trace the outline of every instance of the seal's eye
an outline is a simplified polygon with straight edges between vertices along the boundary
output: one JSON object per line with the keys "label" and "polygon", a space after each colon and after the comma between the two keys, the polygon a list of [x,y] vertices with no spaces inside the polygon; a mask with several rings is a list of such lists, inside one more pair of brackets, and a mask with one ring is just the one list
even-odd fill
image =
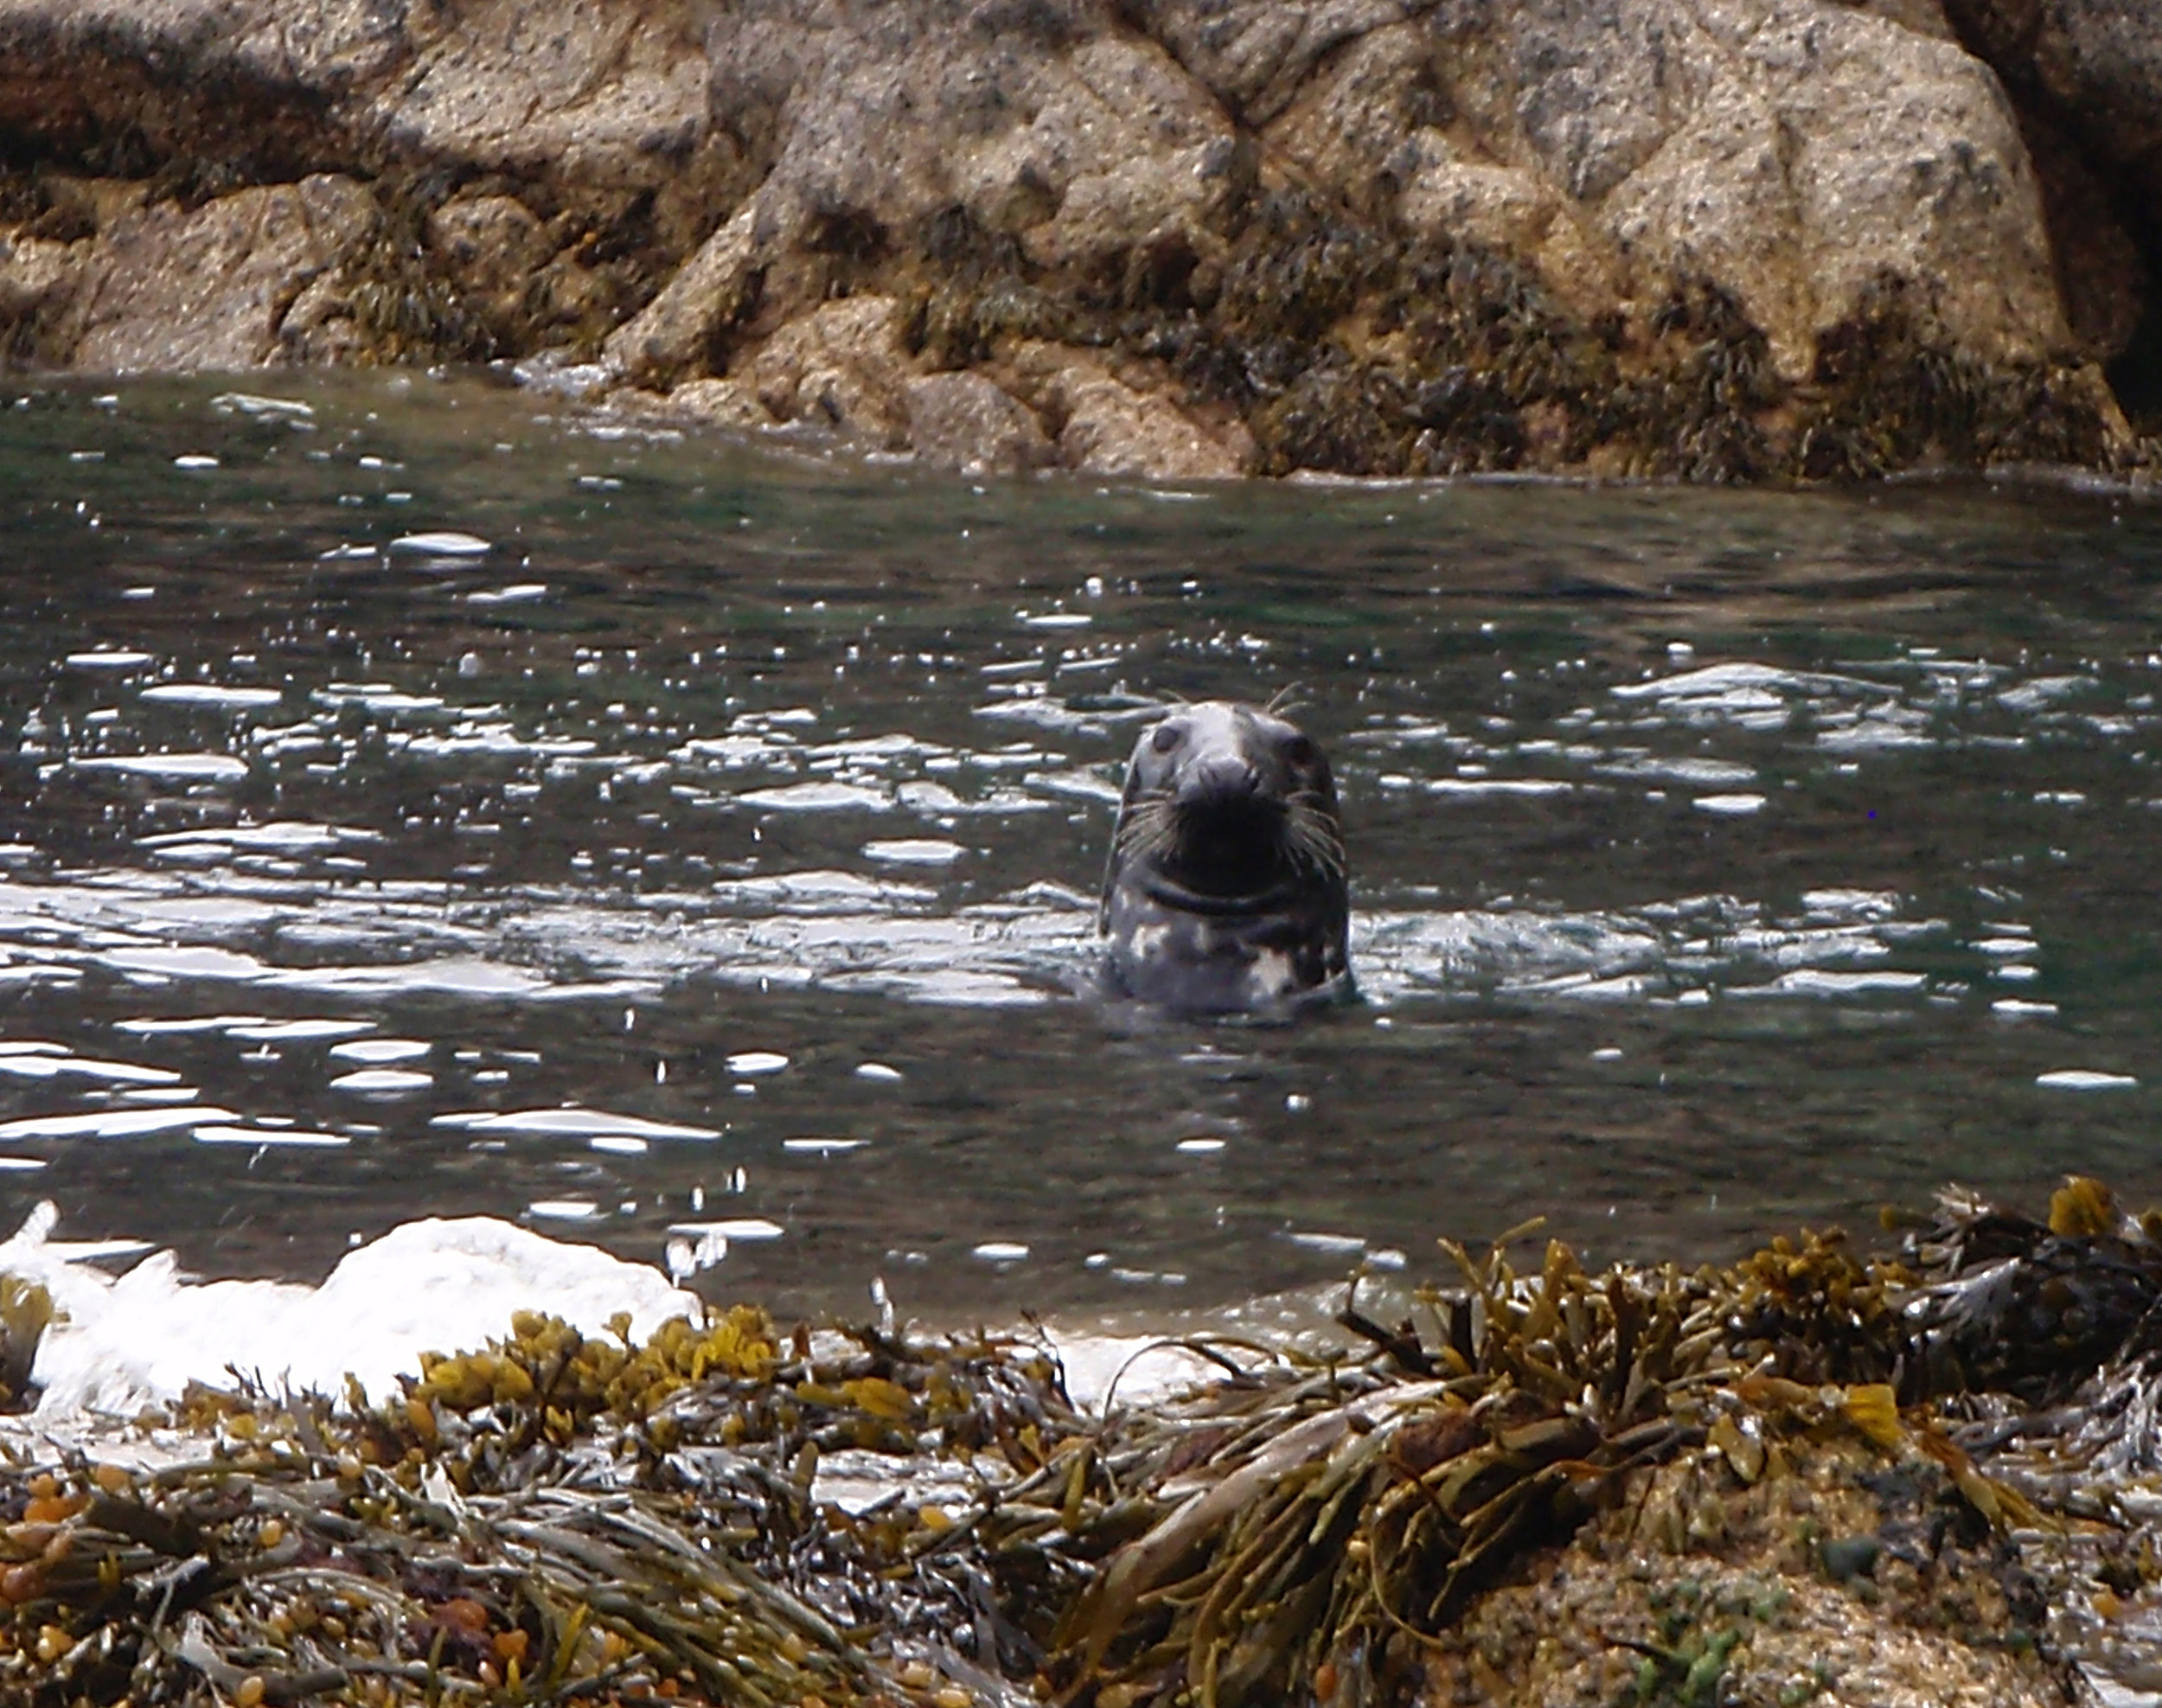
{"label": "seal's eye", "polygon": [[1319,756],[1314,741],[1302,733],[1294,737],[1285,743],[1283,752],[1287,762],[1295,769],[1304,770],[1312,765]]}
{"label": "seal's eye", "polygon": [[1184,736],[1184,731],[1174,724],[1164,723],[1157,726],[1151,739],[1151,745],[1157,753],[1168,753],[1180,745]]}

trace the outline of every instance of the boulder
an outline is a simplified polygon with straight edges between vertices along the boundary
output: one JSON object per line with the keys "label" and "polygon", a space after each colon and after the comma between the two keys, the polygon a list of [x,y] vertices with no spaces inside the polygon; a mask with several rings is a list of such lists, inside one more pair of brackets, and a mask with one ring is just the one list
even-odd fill
{"label": "boulder", "polygon": [[1291,102],[1322,57],[1375,31],[1431,10],[1435,0],[1133,0],[1128,14],[1168,48],[1186,68],[1233,113],[1248,125],[1264,125]]}
{"label": "boulder", "polygon": [[[1944,0],[1962,40],[1994,67],[2020,107],[2028,142],[2042,174],[2052,238],[2058,243],[2057,272],[2076,334],[2086,349],[2108,358],[2128,349],[2143,317],[2162,318],[2155,289],[2162,272],[2162,27],[2150,0]],[[2150,334],[2146,373],[2135,380],[2152,403],[2162,398],[2162,371],[2156,371],[2162,342]]]}
{"label": "boulder", "polygon": [[33,317],[55,299],[69,296],[83,264],[80,246],[54,240],[20,236],[11,240],[0,239],[0,322],[22,321]]}
{"label": "boulder", "polygon": [[1947,10],[1961,34],[2014,86],[2028,87],[2075,126],[2097,158],[2128,170],[2149,198],[2162,193],[2162,33],[2149,0],[1946,0]]}
{"label": "boulder", "polygon": [[783,328],[765,343],[748,368],[747,379],[768,413],[779,422],[803,420],[877,448],[900,449],[908,444],[908,404],[904,392],[912,370],[901,341],[899,307],[891,297],[871,295],[828,303]]}
{"label": "boulder", "polygon": [[1061,424],[1056,444],[1060,464],[1080,473],[1114,478],[1222,479],[1244,473],[1253,454],[1251,437],[1238,425],[1215,432],[1174,403],[1164,393],[1162,378],[1142,369],[1118,374],[1091,351],[1034,342],[1019,347],[1009,370],[1017,391],[1033,400],[1041,412]]}
{"label": "boulder", "polygon": [[687,415],[706,424],[739,430],[774,426],[776,422],[752,387],[742,381],[726,378],[709,378],[688,381],[670,392],[662,402],[668,410]]}
{"label": "boulder", "polygon": [[528,281],[553,255],[554,249],[540,221],[521,202],[513,196],[496,195],[457,198],[433,210],[426,219],[428,242],[452,280],[463,289],[493,297],[521,293]]}
{"label": "boulder", "polygon": [[924,460],[970,475],[1017,475],[1048,466],[1058,459],[1052,445],[1033,413],[983,374],[972,372],[943,372],[912,379],[904,387],[910,441]]}
{"label": "boulder", "polygon": [[668,383],[708,360],[726,360],[720,340],[758,301],[763,285],[764,261],[778,236],[764,218],[760,199],[754,195],[695,253],[636,317],[609,336],[605,353],[614,371],[635,382]]}
{"label": "boulder", "polygon": [[380,212],[368,189],[347,177],[317,174],[296,183],[244,190],[187,213],[172,202],[157,202],[124,215],[99,237],[86,262],[73,308],[72,366],[87,372],[187,372],[244,369],[278,361],[285,322],[309,286],[349,259],[374,234]]}

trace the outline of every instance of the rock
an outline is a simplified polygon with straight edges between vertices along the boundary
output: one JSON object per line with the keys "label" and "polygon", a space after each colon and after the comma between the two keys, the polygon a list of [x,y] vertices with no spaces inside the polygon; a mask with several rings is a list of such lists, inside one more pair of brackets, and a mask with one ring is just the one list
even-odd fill
{"label": "rock", "polygon": [[2149,0],[1946,0],[1947,10],[1958,30],[2016,86],[2025,86],[2050,103],[2054,113],[2072,124],[2098,159],[2131,170],[2150,199],[2162,192],[2162,36]]}
{"label": "rock", "polygon": [[784,328],[766,342],[750,366],[748,379],[760,400],[777,421],[803,420],[880,448],[899,449],[907,445],[908,406],[904,390],[912,373],[900,340],[899,305],[889,297],[865,296],[825,304]]}
{"label": "rock", "polygon": [[[2150,0],[1944,0],[1961,38],[1993,67],[2021,109],[2024,128],[2043,176],[2051,235],[2058,244],[2057,271],[2076,335],[2089,351],[2119,356],[2136,342],[2133,328],[2162,320],[2156,281],[2162,280],[2162,35]],[[2140,374],[2126,376],[2150,409],[2162,398],[2162,338],[2148,331]]]}
{"label": "rock", "polygon": [[1219,479],[1243,474],[1252,453],[1251,439],[1242,429],[1213,434],[1165,398],[1129,385],[1087,353],[1039,344],[1022,349],[1015,367],[1050,413],[1064,421],[1056,442],[1060,463],[1079,472],[1115,478]]}
{"label": "rock", "polygon": [[317,174],[296,183],[240,191],[188,214],[171,202],[160,202],[124,216],[96,242],[74,309],[72,365],[86,372],[244,370],[278,359],[280,327],[307,286],[348,259],[374,232],[380,211],[368,189],[348,177]]}
{"label": "rock", "polygon": [[1268,144],[1366,209],[1368,217],[1398,221],[1414,235],[1432,244],[1471,244],[1526,259],[1558,297],[1588,314],[1611,304],[1618,291],[1613,246],[1588,232],[1573,205],[1528,165],[1502,163],[1483,149],[1467,150],[1448,125],[1455,111],[1441,82],[1431,31],[1419,25],[1400,24],[1369,32],[1313,78],[1294,103],[1263,133]]}
{"label": "rock", "polygon": [[20,236],[11,240],[0,239],[0,324],[25,319],[71,291],[82,265],[81,246],[49,240]]}
{"label": "rock", "polygon": [[709,378],[686,382],[666,395],[664,407],[711,425],[741,430],[774,426],[776,422],[752,387],[738,380]]}
{"label": "rock", "polygon": [[334,364],[358,359],[365,353],[367,340],[345,282],[335,272],[323,272],[312,279],[294,300],[278,327],[278,361],[294,364]]}
{"label": "rock", "polygon": [[[2069,138],[2040,113],[2029,113],[2022,124],[2042,189],[2044,215],[2053,251],[2055,274],[2072,337],[2081,349],[2095,361],[2109,361],[2123,355],[2132,344],[2147,305],[2153,298],[2154,271],[2120,217],[2119,198]],[[2162,246],[2158,246],[2156,259],[2162,262]]]}
{"label": "rock", "polygon": [[761,261],[773,239],[762,230],[762,209],[755,195],[705,243],[637,317],[611,334],[606,342],[606,359],[616,372],[638,383],[668,381],[714,355],[719,338],[757,304],[763,280]]}
{"label": "rock", "polygon": [[1219,99],[1248,124],[1263,125],[1282,110],[1322,56],[1363,35],[1430,9],[1431,0],[1131,0],[1129,13]]}
{"label": "rock", "polygon": [[[777,419],[821,422],[863,445],[992,469],[1055,454],[1072,466],[1184,478],[1246,469],[1384,474],[1527,467],[1751,478],[2007,458],[2106,462],[2122,454],[2119,419],[2088,363],[2127,348],[2150,292],[2154,250],[2114,190],[2162,170],[2162,106],[2140,0],[0,0],[0,183],[18,240],[88,246],[1,268],[8,349],[73,367],[604,355],[617,384],[663,389],[725,376]],[[2022,118],[1962,40],[1986,47],[2029,111]]]}
{"label": "rock", "polygon": [[454,282],[467,291],[496,297],[523,291],[528,278],[550,259],[554,250],[540,220],[517,199],[505,195],[456,199],[432,211],[427,219],[428,240]]}
{"label": "rock", "polygon": [[1053,447],[1032,411],[980,373],[932,374],[910,381],[905,389],[909,438],[921,458],[970,475],[1014,475],[1047,466],[1057,460]]}

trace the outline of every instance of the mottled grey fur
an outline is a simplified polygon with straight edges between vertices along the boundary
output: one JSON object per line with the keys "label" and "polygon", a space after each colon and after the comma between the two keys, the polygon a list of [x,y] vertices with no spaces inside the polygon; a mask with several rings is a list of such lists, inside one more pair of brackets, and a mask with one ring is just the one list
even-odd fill
{"label": "mottled grey fur", "polygon": [[1180,706],[1141,736],[1133,752],[1106,873],[1098,925],[1110,942],[1107,976],[1125,994],[1179,1011],[1210,1014],[1264,1012],[1349,988],[1347,878],[1333,781],[1326,756],[1295,726],[1264,708],[1223,700]]}

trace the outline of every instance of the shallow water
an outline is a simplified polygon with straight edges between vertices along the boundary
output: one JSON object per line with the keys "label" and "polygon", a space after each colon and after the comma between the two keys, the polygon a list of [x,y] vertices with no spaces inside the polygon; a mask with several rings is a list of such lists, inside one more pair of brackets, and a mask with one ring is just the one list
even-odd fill
{"label": "shallow water", "polygon": [[[52,1197],[70,1234],[169,1244],[202,1274],[318,1277],[353,1241],[419,1214],[498,1214],[692,1275],[702,1292],[860,1315],[874,1276],[918,1313],[1206,1309],[1470,1238],[1540,1213],[1600,1256],[1717,1255],[1792,1222],[1857,1218],[1951,1180],[2033,1197],[2073,1168],[2155,1190],[2157,736],[2162,515],[2120,498],[1975,484],[1800,496],[1515,485],[1166,490],[969,481],[611,423],[477,382],[369,377],[249,381],[284,402],[171,382],[0,391],[0,1221]],[[1285,1027],[1173,1022],[1091,995],[1094,896],[1124,751],[1161,695],[1266,697],[1293,683],[1338,769],[1354,868],[1359,1004]]]}

